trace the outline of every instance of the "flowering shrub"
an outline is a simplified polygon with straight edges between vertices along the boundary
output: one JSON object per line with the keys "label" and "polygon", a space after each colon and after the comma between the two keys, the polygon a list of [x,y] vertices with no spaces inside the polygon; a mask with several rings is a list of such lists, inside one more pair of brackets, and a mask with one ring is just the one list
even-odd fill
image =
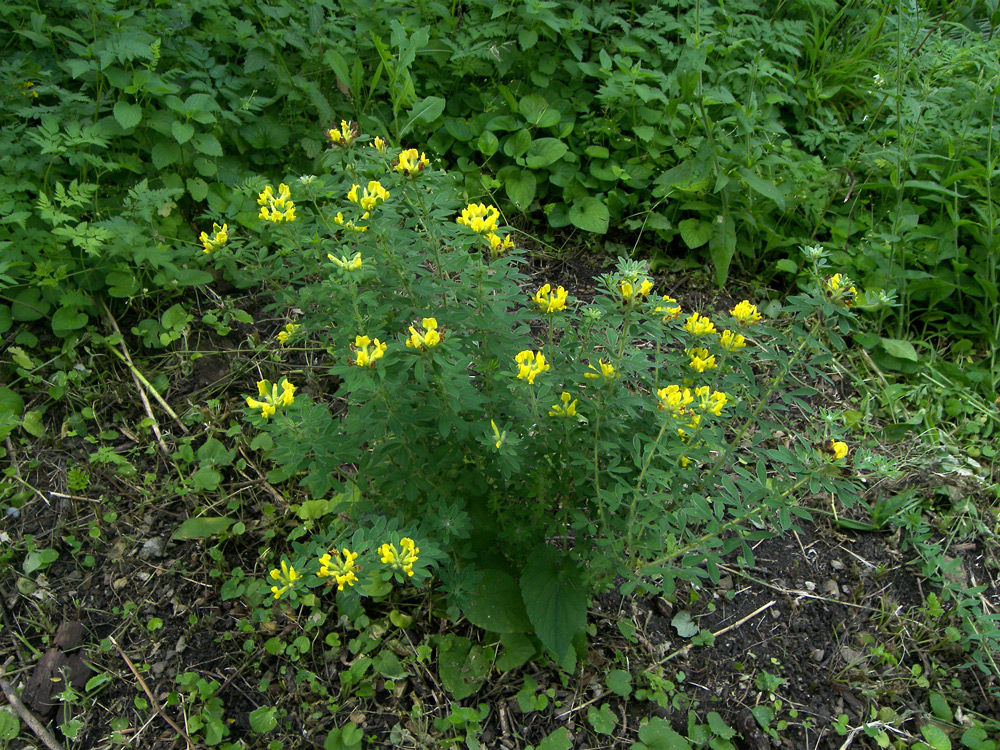
{"label": "flowering shrub", "polygon": [[[717,578],[720,555],[738,549],[752,562],[748,540],[761,537],[765,517],[783,531],[807,511],[798,506],[797,490],[828,491],[850,503],[852,482],[833,466],[846,466],[846,446],[826,423],[820,432],[780,445],[769,439],[786,409],[803,407],[808,388],[774,398],[783,377],[851,325],[851,313],[817,283],[815,294],[794,298],[785,332],[769,324],[755,304],[744,300],[725,312],[684,311],[682,302],[660,294],[643,264],[621,259],[590,301],[574,299],[564,287],[526,288],[516,241],[494,206],[460,202],[450,178],[413,150],[372,147],[343,122],[324,161],[331,174],[282,184],[268,216],[300,206],[293,225],[279,227],[238,257],[223,245],[211,257],[258,267],[258,275],[274,279],[280,305],[301,312],[289,332],[312,343],[312,354],[334,384],[329,392],[259,383],[259,399],[248,398],[249,419],[260,432],[253,440],[272,462],[271,482],[294,480],[314,497],[289,541],[297,540],[275,576],[274,598],[315,605],[324,588],[335,589],[339,607],[356,607],[357,597],[389,597],[394,586],[421,586],[432,580],[452,611],[493,630],[503,609],[517,608],[551,658],[572,668],[590,594],[623,578],[623,588],[671,592],[677,579]],[[319,383],[317,370],[304,378],[279,363],[275,375]],[[814,449],[833,440],[829,452]]]}

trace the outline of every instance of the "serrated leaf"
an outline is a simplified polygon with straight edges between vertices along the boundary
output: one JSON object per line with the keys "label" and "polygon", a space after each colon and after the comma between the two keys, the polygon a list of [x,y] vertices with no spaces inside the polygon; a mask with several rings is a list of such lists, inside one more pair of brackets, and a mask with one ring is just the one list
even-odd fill
{"label": "serrated leaf", "polygon": [[537,182],[535,177],[530,171],[513,168],[507,172],[504,178],[504,185],[506,194],[519,210],[526,211],[533,200],[536,192]]}
{"label": "serrated leaf", "polygon": [[591,706],[588,710],[587,720],[598,734],[603,734],[608,735],[612,734],[617,723],[617,719],[610,709],[609,705],[605,704],[598,708]]}
{"label": "serrated leaf", "polygon": [[711,236],[712,228],[710,223],[694,218],[689,218],[680,222],[678,226],[682,239],[689,249],[694,249],[702,246],[708,242]]}
{"label": "serrated leaf", "polygon": [[113,114],[115,119],[124,130],[129,130],[135,127],[141,122],[142,116],[142,109],[139,105],[121,100],[115,103],[113,110]]}
{"label": "serrated leaf", "polygon": [[522,596],[528,616],[539,638],[560,664],[570,657],[573,639],[585,629],[588,597],[581,569],[576,561],[543,543],[534,549],[527,559],[526,567],[520,581]]}
{"label": "serrated leaf", "polygon": [[175,120],[171,125],[171,133],[178,144],[183,144],[189,141],[195,133],[195,128],[192,124]]}
{"label": "serrated leaf", "polygon": [[924,740],[935,750],[952,750],[952,745],[948,736],[944,731],[934,724],[926,724],[920,728]]}
{"label": "serrated leaf", "polygon": [[472,644],[468,639],[460,636],[447,635],[441,637],[438,652],[439,675],[444,686],[457,701],[476,693],[482,684],[489,670],[490,663],[482,646]]}
{"label": "serrated leaf", "polygon": [[222,147],[217,138],[211,134],[203,133],[194,136],[191,141],[192,144],[197,151],[208,156],[217,157],[224,156]]}
{"label": "serrated leaf", "polygon": [[484,570],[475,594],[463,613],[472,624],[487,631],[497,633],[529,633],[532,628],[521,595],[520,589],[514,578],[500,570]]}
{"label": "serrated leaf", "polygon": [[898,339],[880,338],[880,342],[886,353],[897,358],[915,362],[919,362],[919,357],[913,345],[907,340]]}
{"label": "serrated leaf", "polygon": [[204,517],[186,519],[170,538],[176,541],[207,538],[216,534],[223,533],[234,523],[234,519],[226,517]]}
{"label": "serrated leaf", "polygon": [[150,153],[153,165],[158,171],[174,163],[179,160],[181,152],[180,146],[176,143],[171,141],[158,141],[153,146]]}
{"label": "serrated leaf", "polygon": [[568,213],[569,221],[580,230],[601,234],[607,233],[609,223],[609,211],[605,203],[596,197],[589,196],[573,202]]}

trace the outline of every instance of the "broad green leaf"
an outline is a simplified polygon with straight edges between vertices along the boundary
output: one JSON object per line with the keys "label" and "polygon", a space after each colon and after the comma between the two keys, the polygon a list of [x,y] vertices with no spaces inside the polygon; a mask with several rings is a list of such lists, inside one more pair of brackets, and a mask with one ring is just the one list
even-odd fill
{"label": "broad green leaf", "polygon": [[11,313],[13,321],[26,322],[38,320],[45,316],[51,308],[51,304],[41,296],[40,290],[36,287],[30,287],[22,290],[16,295],[11,305]]}
{"label": "broad green leaf", "polygon": [[204,133],[193,136],[191,143],[199,153],[214,157],[220,157],[224,156],[222,147],[217,138],[211,134]]}
{"label": "broad green leaf", "polygon": [[6,333],[12,327],[13,323],[10,306],[5,304],[0,304],[0,334]]}
{"label": "broad green leaf", "polygon": [[685,610],[676,613],[671,621],[671,625],[673,626],[681,638],[690,638],[696,635],[699,630],[698,626],[693,620],[689,612]]}
{"label": "broad green leaf", "polygon": [[158,171],[174,163],[180,159],[181,151],[180,147],[177,143],[170,141],[157,141],[152,148],[150,154],[153,165]]}
{"label": "broad green leaf", "polygon": [[787,258],[783,258],[778,260],[775,265],[778,270],[788,273],[794,274],[798,273],[798,265],[793,261]]}
{"label": "broad green leaf", "polygon": [[595,197],[589,196],[573,202],[569,210],[568,216],[571,223],[580,230],[601,234],[606,233],[609,225],[609,212],[605,202]]}
{"label": "broad green leaf", "polygon": [[611,735],[617,723],[617,719],[606,703],[598,708],[592,705],[588,710],[587,720],[598,734]]}
{"label": "broad green leaf", "polygon": [[709,254],[716,271],[716,280],[719,287],[723,287],[728,277],[729,268],[736,249],[736,240],[735,223],[732,215],[728,215],[720,222],[711,223],[712,232],[709,241]]}
{"label": "broad green leaf", "polygon": [[573,745],[568,730],[564,727],[559,727],[542,740],[537,747],[537,750],[570,750]]}
{"label": "broad green leaf", "polygon": [[666,720],[658,718],[653,718],[645,725],[641,727],[638,732],[639,742],[632,745],[632,750],[691,750],[691,745],[686,739],[674,731]]}
{"label": "broad green leaf", "polygon": [[451,635],[441,636],[438,651],[438,666],[442,683],[457,701],[473,694],[479,690],[489,671],[490,663],[485,651],[481,646],[472,644],[467,638]]}
{"label": "broad green leaf", "polygon": [[585,630],[588,599],[582,571],[576,561],[543,543],[534,549],[527,559],[525,569],[520,580],[522,595],[529,618],[539,638],[558,662],[563,663],[570,657],[573,639]]}
{"label": "broad green leaf", "polygon": [[517,582],[507,573],[497,570],[484,570],[475,594],[463,613],[472,624],[487,631],[497,633],[528,633],[532,630]]}
{"label": "broad green leaf", "polygon": [[702,246],[708,242],[712,233],[712,228],[710,223],[693,218],[682,220],[678,225],[682,239],[689,249],[694,249]]}
{"label": "broad green leaf", "polygon": [[89,319],[88,315],[75,306],[63,306],[56,310],[52,317],[51,323],[53,330],[57,335],[63,331],[70,331],[77,330],[85,326]]}
{"label": "broad green leaf", "polygon": [[936,725],[932,724],[926,724],[920,728],[921,732],[925,741],[929,745],[935,750],[952,750],[952,745],[948,736],[945,732]]}
{"label": "broad green leaf", "polygon": [[20,721],[13,713],[5,709],[0,709],[0,740],[4,741],[8,741],[17,737],[20,732]]}
{"label": "broad green leaf", "polygon": [[40,437],[44,434],[45,430],[42,420],[42,413],[38,410],[28,410],[24,415],[22,422],[23,429],[34,437]]}
{"label": "broad green leaf", "polygon": [[191,480],[193,488],[196,492],[207,491],[212,491],[217,489],[222,480],[222,474],[210,466],[203,466],[191,475]]}
{"label": "broad green leaf", "polygon": [[407,675],[407,673],[399,659],[391,650],[383,649],[373,658],[373,666],[376,672],[387,679],[396,680],[404,679]]}
{"label": "broad green leaf", "polygon": [[527,122],[534,124],[539,115],[550,108],[548,101],[541,95],[537,93],[531,93],[521,98],[518,104],[518,111]]}
{"label": "broad green leaf", "polygon": [[783,213],[785,209],[785,199],[783,194],[778,187],[760,177],[751,170],[741,167],[738,171],[745,184],[759,194],[773,201]]}
{"label": "broad green leaf", "polygon": [[546,167],[560,159],[568,150],[568,146],[560,140],[555,138],[540,138],[531,142],[525,155],[525,163],[529,168],[536,169]]}
{"label": "broad green leaf", "polygon": [[503,149],[504,153],[512,158],[516,158],[524,155],[527,151],[532,141],[530,131],[522,129],[509,136],[504,140]]}
{"label": "broad green leaf", "polygon": [[124,130],[130,130],[139,124],[142,118],[142,109],[139,105],[121,100],[114,105],[113,114],[115,119]]}
{"label": "broad green leaf", "polygon": [[269,732],[276,728],[277,724],[277,708],[272,706],[261,706],[249,714],[249,722],[252,731],[258,734]]}
{"label": "broad green leaf", "polygon": [[512,168],[503,179],[506,194],[519,210],[526,211],[532,202],[536,193],[537,183],[535,176],[529,171]]}
{"label": "broad green leaf", "polygon": [[500,642],[503,647],[503,651],[496,659],[495,666],[502,672],[520,667],[535,655],[536,647],[531,638],[521,633],[505,633],[500,635]]}
{"label": "broad green leaf", "polygon": [[499,149],[499,141],[497,137],[492,131],[486,130],[481,133],[476,142],[476,147],[483,155],[488,157],[493,155]]}
{"label": "broad green leaf", "polygon": [[428,125],[438,119],[443,112],[446,104],[446,100],[437,96],[428,96],[414,105],[407,113],[407,122],[400,131],[399,136],[400,138],[417,124]]}
{"label": "broad green leaf", "polygon": [[108,293],[111,297],[120,298],[126,298],[132,296],[138,292],[139,288],[139,282],[134,273],[127,270],[115,270],[109,272],[105,278],[105,283],[108,288]]}
{"label": "broad green leaf", "polygon": [[208,183],[204,180],[198,177],[186,179],[187,191],[195,201],[201,202],[207,197],[209,188]]}
{"label": "broad green leaf", "polygon": [[176,541],[207,538],[226,531],[234,523],[234,519],[226,517],[212,517],[206,516],[185,520],[174,533],[171,538]]}
{"label": "broad green leaf", "polygon": [[906,340],[898,339],[880,338],[880,342],[884,350],[890,355],[898,358],[915,362],[919,361],[918,355],[912,344]]}
{"label": "broad green leaf", "polygon": [[176,119],[171,125],[171,132],[178,144],[183,144],[189,141],[193,136],[195,132],[194,126],[189,123],[182,122]]}
{"label": "broad green leaf", "polygon": [[607,689],[620,696],[626,698],[632,693],[632,681],[631,674],[625,670],[615,669],[609,672],[605,682]]}

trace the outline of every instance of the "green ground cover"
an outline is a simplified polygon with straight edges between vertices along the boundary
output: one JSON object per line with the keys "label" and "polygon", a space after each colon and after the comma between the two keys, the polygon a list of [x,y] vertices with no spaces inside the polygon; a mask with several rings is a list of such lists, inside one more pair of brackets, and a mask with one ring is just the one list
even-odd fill
{"label": "green ground cover", "polygon": [[[0,432],[6,464],[0,486],[5,695],[22,697],[50,729],[30,727],[26,714],[0,709],[0,742],[233,748],[435,746],[699,748],[829,747],[996,748],[998,690],[996,429],[998,344],[995,109],[999,68],[991,3],[415,3],[242,4],[223,1],[133,8],[109,2],[4,5],[2,152],[0,239]],[[741,633],[780,612],[784,630],[761,643]],[[59,634],[82,622],[86,666]]]}

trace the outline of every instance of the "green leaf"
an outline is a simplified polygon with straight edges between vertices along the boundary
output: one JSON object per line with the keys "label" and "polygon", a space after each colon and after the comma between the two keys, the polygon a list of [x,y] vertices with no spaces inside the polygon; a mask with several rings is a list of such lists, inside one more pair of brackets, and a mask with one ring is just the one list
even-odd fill
{"label": "green leaf", "polygon": [[631,750],[691,750],[691,745],[686,739],[674,731],[666,720],[658,718],[653,718],[645,725],[639,728],[638,735],[640,742],[633,744]]}
{"label": "green leaf", "polygon": [[12,713],[4,709],[0,709],[0,740],[7,741],[14,739],[20,734],[20,720]]}
{"label": "green leaf", "polygon": [[568,730],[564,727],[560,727],[552,732],[539,743],[536,750],[569,750],[573,747]]}
{"label": "green leaf", "polygon": [[952,750],[952,745],[948,736],[944,731],[934,724],[926,724],[920,728],[924,739],[934,750]]}
{"label": "green leaf", "polygon": [[788,273],[797,274],[799,269],[797,264],[793,261],[786,258],[778,260],[775,265],[778,270]]}
{"label": "green leaf", "polygon": [[499,141],[497,137],[492,131],[486,130],[480,134],[476,142],[476,148],[485,156],[489,157],[496,153],[499,147]]}
{"label": "green leaf", "polygon": [[582,571],[576,561],[544,543],[534,549],[527,559],[525,570],[520,579],[522,595],[529,618],[539,638],[558,662],[564,663],[572,657],[572,640],[585,629],[588,597]]}
{"label": "green leaf", "polygon": [[204,491],[212,491],[217,489],[222,480],[222,474],[210,466],[203,466],[192,474],[191,479],[192,485],[194,490],[199,492]]}
{"label": "green leaf", "polygon": [[693,620],[688,611],[680,611],[671,619],[671,624],[675,629],[681,638],[690,638],[698,634],[699,630],[698,626]]}
{"label": "green leaf", "polygon": [[217,157],[222,157],[224,154],[221,144],[215,136],[207,133],[203,133],[197,135],[192,138],[192,144],[197,151],[208,156]]}
{"label": "green leaf", "polygon": [[22,290],[16,295],[11,305],[11,313],[13,321],[28,322],[38,320],[45,316],[51,308],[50,302],[42,298],[40,290],[36,287],[30,287]]}
{"label": "green leaf", "polygon": [[615,669],[609,672],[605,682],[607,689],[624,698],[628,698],[632,691],[632,681],[631,674],[625,670]]}
{"label": "green leaf", "polygon": [[708,713],[706,717],[709,728],[714,735],[726,740],[731,739],[737,731],[728,726],[719,713],[713,711]]}
{"label": "green leaf", "polygon": [[931,691],[928,697],[932,713],[939,720],[950,723],[954,721],[954,715],[947,701],[941,693]]}
{"label": "green leaf", "polygon": [[618,721],[607,704],[603,704],[599,709],[592,706],[588,709],[587,719],[590,724],[598,734],[611,735]]}
{"label": "green leaf", "polygon": [[527,151],[531,143],[532,139],[529,131],[525,129],[521,129],[506,138],[504,142],[503,149],[504,153],[512,158],[516,158],[524,155]]}
{"label": "green leaf", "polygon": [[377,654],[373,660],[373,666],[376,672],[387,679],[396,680],[404,679],[407,675],[407,673],[396,654],[386,648]]}
{"label": "green leaf", "polygon": [[490,664],[485,651],[481,646],[472,644],[468,639],[460,636],[448,635],[440,637],[438,656],[439,673],[443,685],[453,696],[456,700],[460,700],[477,692],[488,674]]}
{"label": "green leaf", "polygon": [[500,635],[500,642],[504,649],[495,662],[497,669],[503,672],[518,668],[524,664],[536,654],[536,647],[532,641],[527,635],[520,633],[505,633]]}
{"label": "green leaf", "polygon": [[153,146],[150,153],[153,165],[158,171],[174,163],[180,159],[181,151],[180,147],[177,143],[170,141],[157,141]]}
{"label": "green leaf", "polygon": [[551,107],[544,97],[537,93],[531,93],[521,98],[518,104],[518,110],[524,119],[533,125],[540,115]]}
{"label": "green leaf", "polygon": [[535,176],[529,171],[512,168],[503,176],[505,191],[508,197],[520,211],[526,211],[532,202],[536,193],[537,183]]}
{"label": "green leaf", "polygon": [[716,281],[720,288],[724,285],[728,277],[729,268],[736,249],[736,240],[735,223],[732,215],[726,215],[721,222],[715,222],[711,224],[712,232],[709,242],[709,254],[716,271]]}
{"label": "green leaf", "polygon": [[188,178],[186,181],[187,188],[189,193],[194,200],[199,202],[204,200],[208,196],[209,187],[207,182],[200,178],[197,177],[193,178]]}
{"label": "green leaf", "polygon": [[568,216],[571,223],[576,227],[584,231],[602,234],[607,232],[609,224],[609,212],[605,203],[596,197],[588,196],[573,202],[569,210]]}
{"label": "green leaf", "polygon": [[22,422],[23,429],[34,437],[40,437],[44,434],[45,430],[42,420],[42,413],[38,410],[28,410],[24,415]]}
{"label": "green leaf", "polygon": [[62,332],[66,332],[80,329],[86,325],[89,319],[88,315],[80,310],[76,305],[71,306],[63,306],[56,310],[52,317],[51,324],[54,332],[58,335]]}
{"label": "green leaf", "polygon": [[128,270],[115,270],[109,272],[105,277],[105,283],[108,288],[108,293],[111,297],[120,298],[125,298],[133,296],[139,289],[139,282],[134,273]]}
{"label": "green leaf", "polygon": [[785,199],[783,193],[773,184],[763,179],[751,170],[741,167],[738,171],[745,184],[753,190],[763,196],[773,201],[783,213],[785,210]]}
{"label": "green leaf", "polygon": [[23,399],[14,391],[6,387],[0,387],[0,440],[7,435],[20,423],[24,405]]}
{"label": "green leaf", "polygon": [[556,138],[540,138],[532,141],[529,146],[525,155],[525,163],[527,167],[534,169],[546,167],[559,160],[568,150],[568,145]]}
{"label": "green leaf", "polygon": [[0,334],[6,333],[13,326],[13,319],[11,313],[10,305],[0,304]]}
{"label": "green leaf", "polygon": [[225,531],[233,524],[234,519],[226,517],[214,517],[206,516],[185,520],[170,538],[176,541],[207,538]]}
{"label": "green leaf", "polygon": [[681,237],[689,249],[694,249],[702,246],[708,242],[712,233],[712,228],[710,223],[694,218],[690,218],[681,221],[678,226],[680,231]]}
{"label": "green leaf", "polygon": [[171,125],[171,133],[178,144],[183,144],[189,141],[195,133],[195,128],[192,124],[175,120]]}
{"label": "green leaf", "polygon": [[532,630],[517,582],[507,573],[497,570],[484,570],[475,594],[463,613],[472,624],[487,631],[497,633],[528,633]]}
{"label": "green leaf", "polygon": [[115,119],[124,130],[130,130],[139,124],[142,118],[142,109],[139,105],[121,100],[114,105],[113,114]]}
{"label": "green leaf", "polygon": [[880,338],[880,342],[883,349],[890,355],[898,358],[915,362],[919,361],[918,355],[910,341],[898,339]]}
{"label": "green leaf", "polygon": [[249,721],[252,731],[258,734],[269,732],[276,728],[277,724],[277,708],[272,706],[261,706],[249,714]]}
{"label": "green leaf", "polygon": [[414,105],[407,113],[408,120],[399,133],[400,138],[417,124],[428,125],[438,119],[443,112],[446,104],[446,100],[437,96],[428,96]]}

